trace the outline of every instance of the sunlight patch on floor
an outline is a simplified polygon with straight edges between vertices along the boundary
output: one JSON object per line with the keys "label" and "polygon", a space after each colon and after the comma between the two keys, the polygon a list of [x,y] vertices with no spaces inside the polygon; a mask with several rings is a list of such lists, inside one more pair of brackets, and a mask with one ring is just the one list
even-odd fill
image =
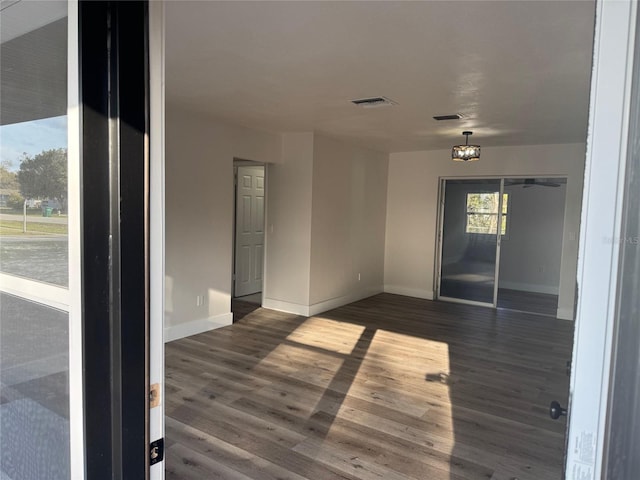
{"label": "sunlight patch on floor", "polygon": [[310,317],[301,325],[297,329],[287,336],[287,340],[325,350],[342,354],[350,354],[366,328],[364,326],[332,320],[319,317]]}
{"label": "sunlight patch on floor", "polygon": [[[453,433],[453,415],[451,403],[450,386],[451,374],[448,344],[416,336],[411,336],[379,329],[372,341],[359,369],[357,377],[349,391],[349,395],[368,397],[369,401],[417,418],[414,426],[408,427],[404,423],[371,415],[342,406],[338,412],[338,417],[371,425],[371,422],[376,422],[375,426],[394,436],[428,446],[446,454],[451,454],[455,444]],[[437,411],[437,424],[422,421],[422,417],[428,417],[427,412],[433,413]]]}

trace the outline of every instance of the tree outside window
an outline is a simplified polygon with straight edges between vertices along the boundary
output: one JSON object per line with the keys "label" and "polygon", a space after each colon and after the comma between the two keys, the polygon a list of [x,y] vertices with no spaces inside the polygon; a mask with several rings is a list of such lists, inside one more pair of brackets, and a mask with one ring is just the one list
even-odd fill
{"label": "tree outside window", "polygon": [[[479,192],[477,193],[467,193],[466,202],[466,221],[465,232],[473,234],[491,234],[495,235],[497,231],[499,202],[499,192]],[[503,193],[502,212],[500,216],[501,231],[501,235],[505,235],[507,231],[508,205],[508,193]]]}

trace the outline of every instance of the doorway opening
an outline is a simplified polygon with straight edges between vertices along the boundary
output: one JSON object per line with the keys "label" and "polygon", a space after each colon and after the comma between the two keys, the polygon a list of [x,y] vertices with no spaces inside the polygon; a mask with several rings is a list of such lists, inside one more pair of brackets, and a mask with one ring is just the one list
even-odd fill
{"label": "doorway opening", "polygon": [[264,275],[265,227],[265,165],[258,162],[243,160],[234,160],[234,226],[232,290],[232,304],[233,322],[237,321],[261,306]]}
{"label": "doorway opening", "polygon": [[531,177],[527,178],[448,179],[442,180],[438,288],[437,295],[439,299],[515,310],[555,317],[557,316],[563,248],[566,187],[567,180],[563,177]]}

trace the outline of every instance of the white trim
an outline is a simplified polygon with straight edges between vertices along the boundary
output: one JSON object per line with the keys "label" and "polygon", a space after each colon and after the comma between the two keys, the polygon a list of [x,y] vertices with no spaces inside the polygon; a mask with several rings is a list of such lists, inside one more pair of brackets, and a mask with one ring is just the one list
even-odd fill
{"label": "white trim", "polygon": [[383,292],[384,290],[382,286],[378,287],[372,287],[342,296],[316,303],[309,306],[309,316],[313,316],[363,299]]}
{"label": "white trim", "polygon": [[590,112],[578,264],[579,295],[577,309],[570,393],[566,472],[567,479],[594,480],[601,477],[612,343],[612,332],[616,298],[619,243],[615,241],[621,230],[621,218],[628,126],[637,2],[632,0],[610,1],[597,0]]}
{"label": "white trim", "polygon": [[557,286],[535,284],[520,282],[502,281],[502,279],[499,283],[498,288],[502,288],[515,290],[527,292],[540,293],[554,295],[558,295],[559,291],[559,287]]}
{"label": "white trim", "polygon": [[[268,276],[268,265],[267,261],[268,241],[269,236],[268,231],[269,220],[268,216],[269,208],[269,164],[264,162],[264,187],[265,185],[264,194],[264,241],[263,264],[262,293],[261,297],[263,302],[264,300],[265,292],[267,292]],[[235,259],[235,252],[234,257]]]}
{"label": "white trim", "polygon": [[[501,230],[502,224],[504,189],[504,178],[500,178],[500,184],[497,221],[496,230],[496,252],[494,278],[493,307],[497,307],[499,283],[499,278],[500,268],[502,235]],[[509,232],[510,219],[507,217],[506,231],[504,236],[507,237]],[[509,213],[509,205],[507,202],[507,209]]]}
{"label": "white trim", "polygon": [[68,169],[68,264],[69,286],[66,299],[69,313],[69,386],[70,436],[70,476],[72,480],[85,479],[84,404],[82,317],[82,237],[81,208],[82,202],[80,165],[81,135],[79,73],[79,65],[78,12],[79,6],[77,0],[69,0],[68,5],[68,55],[67,66],[68,92],[67,127],[68,143],[67,147]]}
{"label": "white trim", "polygon": [[303,305],[285,301],[263,297],[262,306],[269,309],[303,316],[308,317],[310,310],[308,305]]}
{"label": "white trim", "polygon": [[[164,325],[165,291],[165,177],[165,31],[164,2],[154,1],[149,3],[149,78],[150,98],[149,181],[150,221],[149,225],[150,291],[149,360],[149,385],[160,384],[160,405],[149,410],[149,437],[151,442],[164,437]],[[164,480],[165,460],[150,467],[150,480]]]}
{"label": "white trim", "polygon": [[[431,293],[431,301],[439,296],[441,288],[442,272],[442,266],[443,242],[442,242],[444,227],[444,205],[446,196],[446,179],[439,178],[438,183],[439,181],[438,189],[439,188],[437,211],[437,225],[436,246],[435,250],[436,256],[434,263],[434,281],[435,291]],[[390,286],[390,288],[403,288],[401,287]],[[385,292],[388,292],[387,287],[385,284]]]}
{"label": "white trim", "polygon": [[269,309],[307,317],[314,316],[327,311],[367,298],[385,291],[382,286],[378,287],[372,287],[362,290],[309,305],[303,305],[270,298],[263,298],[262,306]]}
{"label": "white trim", "polygon": [[166,327],[164,329],[164,339],[165,343],[201,333],[231,325],[233,322],[233,315],[230,311],[229,313],[222,314],[206,318],[195,320],[180,324]]}
{"label": "white trim", "polygon": [[69,311],[70,295],[69,290],[65,288],[33,280],[15,276],[4,273],[0,273],[0,291],[12,295],[64,311]]}
{"label": "white trim", "polygon": [[563,320],[567,320],[572,321],[574,320],[573,315],[573,309],[566,308],[562,308],[558,307],[556,315],[556,318]]}
{"label": "white trim", "polygon": [[501,179],[523,179],[534,178],[541,179],[539,178],[552,179],[568,179],[569,175],[564,173],[561,174],[557,173],[547,174],[538,172],[524,175],[523,174],[515,175],[502,174],[502,173],[482,175],[456,175],[440,176],[439,179],[442,180],[481,180],[488,179],[486,180]]}
{"label": "white trim", "polygon": [[431,300],[434,300],[435,297],[433,292],[428,290],[418,289],[407,287],[395,285],[388,285],[384,284],[384,292],[394,294],[412,297]]}

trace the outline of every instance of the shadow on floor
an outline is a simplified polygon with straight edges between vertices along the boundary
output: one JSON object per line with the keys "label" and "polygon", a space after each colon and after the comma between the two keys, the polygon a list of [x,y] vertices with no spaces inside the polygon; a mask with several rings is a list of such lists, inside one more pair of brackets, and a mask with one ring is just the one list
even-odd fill
{"label": "shadow on floor", "polygon": [[568,385],[564,364],[571,355],[572,326],[564,322],[512,312],[381,294],[309,319],[258,308],[232,326],[166,344],[167,478],[212,478],[407,479],[470,479],[474,478],[535,480],[561,478],[565,422],[553,422],[546,413],[550,399],[566,403]]}
{"label": "shadow on floor", "polygon": [[251,313],[261,308],[260,297],[256,297],[254,294],[248,297],[250,298],[242,297],[232,298],[231,303],[231,310],[233,314],[233,323],[235,323]]}

